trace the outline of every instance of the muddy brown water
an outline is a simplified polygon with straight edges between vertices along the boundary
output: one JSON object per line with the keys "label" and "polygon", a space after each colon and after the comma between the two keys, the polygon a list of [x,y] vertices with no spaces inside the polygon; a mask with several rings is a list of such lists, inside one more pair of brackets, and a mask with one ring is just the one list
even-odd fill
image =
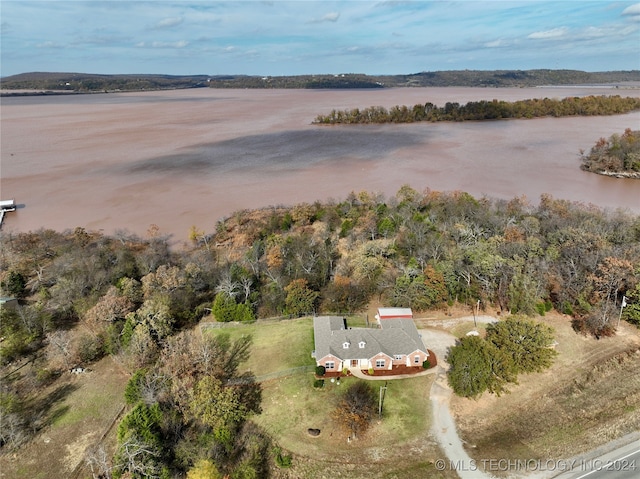
{"label": "muddy brown water", "polygon": [[371,90],[222,90],[208,89],[67,96],[1,98],[1,199],[14,198],[21,208],[5,217],[4,231],[24,231],[46,228],[62,230],[79,226],[111,234],[120,229],[143,235],[152,223],[179,242],[186,240],[191,226],[213,232],[217,221],[239,209],[343,198],[350,192],[366,190],[391,196],[405,183],[418,190],[464,190],[476,196],[507,198],[524,195],[535,205],[543,193],[575,201],[640,212],[640,180],[606,178],[579,170],[579,150],[588,150],[598,138],[640,127],[640,112],[614,116],[452,123],[422,123],[395,125],[321,126],[311,124],[316,115],[338,109],[373,106],[412,105],[429,101],[435,104],[497,98],[507,100],[609,94],[640,97],[640,90],[585,87],[501,89],[465,88],[430,88]]}

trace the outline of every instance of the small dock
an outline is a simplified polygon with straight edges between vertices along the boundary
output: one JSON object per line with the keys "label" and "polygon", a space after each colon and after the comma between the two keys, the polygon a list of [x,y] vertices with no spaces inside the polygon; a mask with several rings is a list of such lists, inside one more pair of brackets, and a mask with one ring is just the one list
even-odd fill
{"label": "small dock", "polygon": [[16,207],[15,200],[11,199],[12,200],[0,200],[0,227],[1,229],[3,223],[4,217],[7,212],[11,212],[16,210]]}

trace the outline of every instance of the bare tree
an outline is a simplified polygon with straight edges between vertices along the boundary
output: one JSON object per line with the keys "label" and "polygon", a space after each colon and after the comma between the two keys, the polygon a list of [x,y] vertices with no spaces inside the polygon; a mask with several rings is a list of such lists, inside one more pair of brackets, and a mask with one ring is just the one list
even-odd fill
{"label": "bare tree", "polygon": [[119,446],[115,456],[117,463],[114,468],[123,471],[128,471],[135,477],[144,477],[150,479],[160,479],[162,471],[159,461],[161,453],[156,446],[147,443],[135,435],[132,435]]}
{"label": "bare tree", "polygon": [[101,443],[100,445],[88,451],[85,457],[85,462],[90,468],[93,479],[111,479],[112,475],[111,472],[112,470],[109,456]]}
{"label": "bare tree", "polygon": [[52,365],[57,365],[65,369],[69,369],[71,366],[72,353],[71,348],[71,335],[69,331],[63,330],[57,330],[47,334],[46,338],[48,343],[47,354],[49,360]]}

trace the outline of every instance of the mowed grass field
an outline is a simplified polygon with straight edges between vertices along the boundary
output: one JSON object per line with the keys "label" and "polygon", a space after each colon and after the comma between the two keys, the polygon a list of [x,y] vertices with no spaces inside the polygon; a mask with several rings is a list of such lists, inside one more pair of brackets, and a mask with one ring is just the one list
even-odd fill
{"label": "mowed grass field", "polygon": [[[352,479],[377,478],[432,477],[437,478],[456,477],[435,470],[433,463],[436,459],[444,457],[430,435],[431,413],[429,394],[433,376],[387,381],[367,381],[379,399],[380,387],[386,387],[381,417],[376,418],[368,432],[355,440],[347,441],[348,434],[331,417],[342,392],[358,378],[343,378],[339,383],[326,380],[324,388],[313,388],[315,373],[302,371],[261,382],[263,389],[262,414],[253,417],[254,421],[266,430],[282,448],[294,457],[292,468],[277,470],[277,477],[292,478],[342,477]],[[227,334],[232,339],[250,333],[253,339],[250,358],[240,369],[249,369],[259,377],[315,363],[310,353],[314,348],[312,318],[303,318],[293,320],[226,326],[222,328],[206,330],[205,334]],[[310,428],[322,430],[319,437],[313,437],[307,433]],[[348,325],[354,327],[365,326],[359,322],[348,320]]]}
{"label": "mowed grass field", "polygon": [[249,370],[257,376],[261,376],[303,366],[312,366],[316,364],[310,353],[314,350],[313,327],[313,318],[301,318],[301,319],[277,321],[261,321],[249,324],[226,324],[221,328],[204,329],[203,334],[228,335],[232,341],[244,335],[250,335],[253,340],[248,361],[240,365],[240,372]]}

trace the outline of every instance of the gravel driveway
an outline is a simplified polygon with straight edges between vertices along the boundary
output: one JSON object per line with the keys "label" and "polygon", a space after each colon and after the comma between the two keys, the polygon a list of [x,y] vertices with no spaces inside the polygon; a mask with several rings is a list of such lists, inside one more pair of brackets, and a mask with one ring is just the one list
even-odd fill
{"label": "gravel driveway", "polygon": [[[437,376],[431,387],[430,396],[432,404],[433,418],[432,428],[434,436],[440,445],[447,457],[436,461],[436,469],[455,469],[459,477],[463,479],[489,479],[493,477],[483,472],[464,450],[463,443],[458,435],[455,423],[450,411],[449,406],[452,391],[447,384],[446,373],[448,366],[445,360],[448,348],[454,345],[456,341],[456,337],[446,332],[435,329],[420,329],[420,333],[426,346],[435,352],[438,359]],[[443,320],[450,324],[438,324],[436,325],[449,327],[461,322],[472,321],[474,317]],[[495,318],[487,316],[477,317],[478,322],[486,323],[495,321]]]}

